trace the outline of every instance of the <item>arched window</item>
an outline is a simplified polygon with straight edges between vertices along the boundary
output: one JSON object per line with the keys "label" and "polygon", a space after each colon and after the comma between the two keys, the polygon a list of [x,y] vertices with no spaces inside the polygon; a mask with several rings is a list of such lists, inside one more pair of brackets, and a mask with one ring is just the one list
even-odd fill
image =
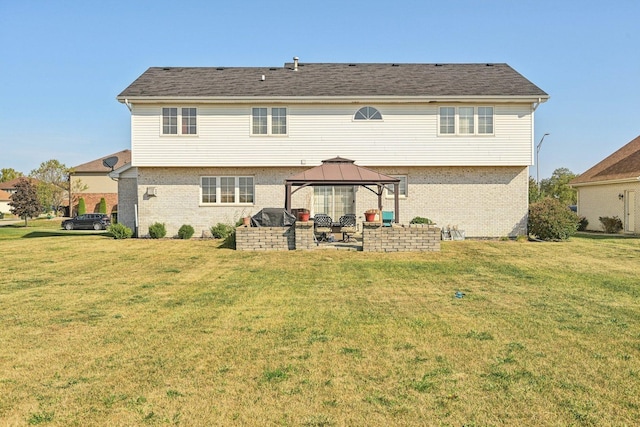
{"label": "arched window", "polygon": [[368,107],[363,107],[356,112],[354,118],[356,120],[382,120],[381,113],[375,108],[366,106]]}

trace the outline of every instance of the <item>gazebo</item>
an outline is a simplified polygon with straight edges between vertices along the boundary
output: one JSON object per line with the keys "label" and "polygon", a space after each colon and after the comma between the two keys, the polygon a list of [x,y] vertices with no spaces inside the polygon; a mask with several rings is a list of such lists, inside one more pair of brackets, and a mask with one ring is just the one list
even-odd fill
{"label": "gazebo", "polygon": [[323,160],[321,165],[317,166],[295,175],[285,180],[285,209],[291,213],[291,202],[293,193],[308,186],[359,186],[364,187],[378,196],[378,209],[382,211],[382,197],[385,185],[393,185],[394,191],[394,222],[399,222],[399,184],[400,180],[354,164],[354,160],[336,157],[331,159]]}

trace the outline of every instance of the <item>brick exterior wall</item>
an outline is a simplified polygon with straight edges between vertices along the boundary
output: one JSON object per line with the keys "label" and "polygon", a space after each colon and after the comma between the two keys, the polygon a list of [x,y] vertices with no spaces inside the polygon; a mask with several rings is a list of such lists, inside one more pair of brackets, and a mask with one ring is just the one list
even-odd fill
{"label": "brick exterior wall", "polygon": [[138,202],[138,192],[137,183],[135,178],[120,178],[118,181],[119,203],[118,210],[118,222],[128,227],[135,232],[135,206]]}
{"label": "brick exterior wall", "polygon": [[[127,196],[129,204],[135,199],[139,205],[140,236],[148,235],[148,226],[156,222],[165,223],[168,236],[175,236],[181,225],[188,224],[194,227],[196,236],[201,235],[218,223],[235,224],[241,217],[255,214],[264,207],[283,207],[285,195],[284,179],[309,167],[296,168],[138,168],[137,197]],[[371,167],[387,175],[408,175],[408,196],[400,200],[400,222],[407,224],[413,217],[420,216],[430,218],[441,227],[452,226],[465,231],[466,237],[491,237],[514,236],[526,234],[528,203],[528,167],[427,167],[379,168]],[[255,192],[255,204],[251,206],[200,206],[200,176],[254,176]],[[357,186],[355,211],[360,223],[364,220],[363,212],[370,208],[377,208],[377,197],[371,192]],[[292,208],[306,207],[313,211],[311,187],[296,192],[292,198]],[[384,197],[383,210],[393,210],[393,199]],[[147,187],[156,187],[157,196],[147,196]]]}
{"label": "brick exterior wall", "polygon": [[363,225],[362,244],[364,252],[415,252],[440,251],[441,232],[440,228],[431,225],[419,224],[395,225],[388,227],[384,227],[378,222],[365,222]]}
{"label": "brick exterior wall", "polygon": [[117,210],[118,206],[118,193],[74,193],[75,203],[73,207],[73,216],[78,215],[78,207],[79,199],[82,198],[85,200],[86,213],[98,213],[101,198],[104,197],[107,205],[107,214],[111,214]]}

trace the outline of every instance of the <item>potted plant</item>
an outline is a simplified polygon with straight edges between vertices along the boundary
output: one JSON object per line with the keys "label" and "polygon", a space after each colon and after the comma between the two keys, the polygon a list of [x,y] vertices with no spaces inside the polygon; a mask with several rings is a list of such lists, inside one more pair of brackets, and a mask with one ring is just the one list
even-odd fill
{"label": "potted plant", "polygon": [[370,209],[366,211],[365,210],[364,216],[365,214],[365,221],[368,222],[373,222],[375,221],[375,217],[378,212],[378,210],[374,209]]}
{"label": "potted plant", "polygon": [[302,222],[309,222],[310,212],[308,209],[304,208],[299,210],[297,216],[298,214],[298,220]]}

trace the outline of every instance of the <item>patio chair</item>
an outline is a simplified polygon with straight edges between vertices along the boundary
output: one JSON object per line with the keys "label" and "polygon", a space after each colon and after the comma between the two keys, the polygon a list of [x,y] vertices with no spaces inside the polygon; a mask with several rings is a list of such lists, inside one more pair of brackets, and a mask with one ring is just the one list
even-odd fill
{"label": "patio chair", "polygon": [[356,231],[356,214],[347,214],[340,217],[339,220],[340,227],[340,231],[343,235],[343,242],[349,242],[352,238]]}
{"label": "patio chair", "polygon": [[316,214],[314,217],[314,235],[317,237],[318,241],[327,241],[327,235],[331,233],[332,229],[332,224],[333,222],[331,217],[325,214]]}
{"label": "patio chair", "polygon": [[394,219],[394,212],[392,211],[382,211],[382,220],[383,226],[388,227],[390,227]]}

